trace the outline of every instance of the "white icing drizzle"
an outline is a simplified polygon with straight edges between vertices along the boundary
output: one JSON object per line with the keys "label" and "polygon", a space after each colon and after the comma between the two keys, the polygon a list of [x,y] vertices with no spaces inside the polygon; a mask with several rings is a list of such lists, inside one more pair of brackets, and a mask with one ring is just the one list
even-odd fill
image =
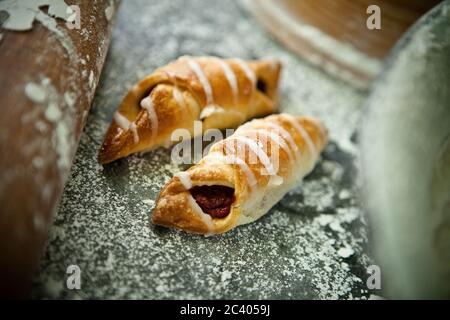
{"label": "white icing drizzle", "polygon": [[219,113],[226,113],[229,115],[235,115],[242,119],[242,121],[245,121],[246,117],[247,116],[243,113],[237,110],[229,109],[224,109],[223,107],[216,105],[209,105],[202,109],[200,116],[199,115],[200,120],[204,119],[214,114]]}
{"label": "white icing drizzle", "polygon": [[133,122],[132,122],[129,127],[130,130],[133,134],[134,143],[137,144],[139,141],[139,137],[136,124]]}
{"label": "white icing drizzle", "polygon": [[236,102],[239,90],[238,89],[238,85],[236,76],[233,70],[226,62],[221,59],[217,58],[213,58],[219,65],[222,69],[227,80],[229,84],[233,94],[233,101]]}
{"label": "white icing drizzle", "polygon": [[295,129],[302,137],[305,141],[309,150],[310,154],[311,157],[315,157],[317,155],[317,151],[315,146],[308,133],[298,122],[294,117],[288,114],[281,114],[281,116],[285,119],[290,122]]}
{"label": "white icing drizzle", "polygon": [[213,114],[218,113],[224,113],[225,111],[222,107],[215,105],[209,105],[202,109],[202,110],[199,116],[200,120],[201,120],[210,116]]}
{"label": "white icing drizzle", "polygon": [[251,69],[246,62],[241,59],[237,58],[236,58],[232,60],[237,63],[244,72],[246,76],[250,81],[252,84],[253,89],[256,85],[256,76],[254,72]]}
{"label": "white icing drizzle", "polygon": [[256,142],[251,139],[247,137],[241,136],[236,136],[232,138],[228,141],[236,140],[241,142],[248,146],[256,155],[259,159],[265,168],[268,174],[271,175],[276,175],[276,173],[270,160],[270,159],[263,149]]}
{"label": "white icing drizzle", "polygon": [[188,190],[192,188],[192,182],[190,176],[191,175],[187,172],[179,172],[174,175],[174,176],[179,178],[180,181],[183,186]]}
{"label": "white icing drizzle", "polygon": [[196,75],[202,86],[206,96],[206,105],[212,104],[213,102],[213,94],[211,85],[207,77],[199,64],[193,59],[189,57],[184,57],[185,60],[186,58],[187,63],[190,68]]}
{"label": "white icing drizzle", "polygon": [[124,116],[118,111],[114,113],[114,119],[118,126],[125,131],[131,130],[129,131],[131,131],[133,135],[133,139],[135,143],[139,143],[139,137],[136,125],[134,122],[131,122]]}
{"label": "white icing drizzle", "polygon": [[274,175],[270,177],[268,184],[268,186],[279,186],[284,183],[284,178],[280,176],[276,175]]}
{"label": "white icing drizzle", "polygon": [[[178,82],[175,75],[172,72],[168,71],[163,71],[170,79],[174,84],[173,92],[173,96],[178,105],[183,109],[187,109],[188,107],[188,105],[187,105],[184,97],[183,94],[178,85]],[[190,110],[189,108],[189,112],[192,112],[191,108]]]}
{"label": "white icing drizzle", "polygon": [[142,100],[140,104],[143,109],[147,110],[148,116],[149,119],[152,125],[152,138],[153,140],[158,130],[158,120],[156,112],[154,108],[153,102],[151,96],[148,96]]}
{"label": "white icing drizzle", "polygon": [[126,131],[128,130],[131,124],[131,122],[118,111],[114,113],[114,119],[116,123],[117,123],[119,127]]}
{"label": "white icing drizzle", "polygon": [[[272,131],[269,131],[263,128],[259,128],[257,129],[250,129],[249,132],[256,132],[257,134],[261,134],[267,137],[277,144],[280,147],[287,153],[290,163],[294,162],[294,158],[292,152],[289,147],[281,136]],[[268,186],[277,186],[281,185],[284,181],[284,177],[277,175],[271,175],[270,180],[269,178]]]}
{"label": "white icing drizzle", "polygon": [[259,135],[263,135],[267,137],[274,142],[282,149],[287,153],[290,162],[293,162],[294,160],[293,154],[286,142],[280,135],[273,131],[268,130],[263,128],[258,128],[256,129],[251,129],[248,131],[252,132],[256,132],[258,136]]}
{"label": "white icing drizzle", "polygon": [[181,108],[186,109],[186,104],[182,93],[178,87],[178,86],[175,85],[173,91],[173,96],[178,105],[182,106],[181,107]]}
{"label": "white icing drizzle", "polygon": [[291,134],[280,125],[273,123],[269,122],[265,122],[265,125],[273,129],[286,141],[287,141],[290,147],[295,153],[295,154],[298,159],[301,155],[301,154],[300,150],[294,140]]}
{"label": "white icing drizzle", "polygon": [[254,120],[252,120],[241,125],[235,130],[234,134],[239,134],[244,131],[252,128],[252,124],[260,120],[256,119]]}
{"label": "white icing drizzle", "polygon": [[214,225],[213,220],[211,216],[203,212],[203,211],[192,196],[191,194],[188,194],[188,201],[192,209],[199,217],[204,223],[209,231],[213,231]]}
{"label": "white icing drizzle", "polygon": [[216,161],[228,164],[235,164],[239,166],[242,170],[246,176],[250,189],[252,189],[257,185],[257,181],[255,176],[251,169],[249,167],[245,162],[245,161],[238,157],[234,155],[228,155],[208,154],[204,159],[205,161],[210,162],[216,160]]}

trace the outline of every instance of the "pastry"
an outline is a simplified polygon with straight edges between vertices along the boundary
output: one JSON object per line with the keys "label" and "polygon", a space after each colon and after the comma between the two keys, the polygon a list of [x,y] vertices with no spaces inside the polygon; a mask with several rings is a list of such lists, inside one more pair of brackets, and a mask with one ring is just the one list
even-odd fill
{"label": "pastry", "polygon": [[206,156],[186,171],[177,173],[162,190],[158,198],[152,217],[152,222],[158,225],[178,228],[190,232],[208,235],[222,233],[240,225],[254,221],[262,216],[305,176],[312,170],[328,139],[327,131],[322,123],[316,119],[285,114],[278,114],[248,122],[227,138],[213,145]]}
{"label": "pastry", "polygon": [[160,146],[168,146],[176,142],[170,137],[175,129],[187,129],[194,137],[194,121],[202,120],[202,133],[209,129],[219,129],[234,128],[251,118],[273,113],[276,108],[278,86],[281,64],[275,60],[258,60],[245,62],[239,59],[230,59],[226,60],[214,57],[194,57],[185,56],[157,70],[154,73],[140,81],[130,90],[115,113],[99,153],[99,161],[104,164],[137,152],[150,150]]}

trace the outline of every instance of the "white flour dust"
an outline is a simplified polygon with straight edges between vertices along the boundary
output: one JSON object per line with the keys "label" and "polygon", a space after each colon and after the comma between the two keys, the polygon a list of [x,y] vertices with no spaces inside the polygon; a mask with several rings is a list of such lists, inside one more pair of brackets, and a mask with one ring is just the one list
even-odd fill
{"label": "white flour dust", "polygon": [[[317,70],[276,44],[235,2],[211,1],[211,6],[205,6],[202,0],[189,1],[190,10],[185,10],[181,0],[127,2],[119,12],[110,58],[90,114],[51,234],[50,242],[35,285],[34,297],[99,298],[152,298],[203,299],[246,298],[250,299],[279,298],[332,298],[365,299],[371,294],[365,287],[365,267],[373,262],[366,251],[367,238],[365,222],[352,186],[347,181],[351,164],[358,155],[356,146],[351,139],[359,119],[363,94]],[[281,111],[316,116],[324,121],[330,132],[330,145],[315,171],[296,189],[258,221],[235,229],[223,235],[209,238],[153,226],[149,221],[160,189],[182,168],[171,163],[170,150],[160,149],[141,155],[133,155],[104,167],[97,163],[97,153],[114,112],[127,90],[142,77],[183,54],[210,55],[248,59],[270,56],[279,58],[284,66],[281,84]],[[78,264],[86,275],[81,294],[60,288],[56,281],[68,262]]]}

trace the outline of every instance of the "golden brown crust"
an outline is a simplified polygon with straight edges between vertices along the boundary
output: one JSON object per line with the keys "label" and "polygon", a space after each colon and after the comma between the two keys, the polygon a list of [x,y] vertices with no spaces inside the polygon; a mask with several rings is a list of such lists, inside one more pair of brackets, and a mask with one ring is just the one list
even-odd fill
{"label": "golden brown crust", "polygon": [[[151,75],[138,82],[128,93],[123,100],[116,113],[125,118],[122,127],[114,118],[107,132],[99,153],[99,161],[104,164],[136,152],[153,149],[159,146],[172,144],[170,136],[174,130],[183,128],[194,134],[193,130],[194,120],[203,120],[203,131],[213,128],[217,129],[234,128],[253,117],[269,114],[275,111],[277,100],[278,83],[281,69],[280,62],[273,60],[262,60],[246,62],[236,59],[225,60],[212,57],[183,57],[165,66],[158,69]],[[150,115],[148,110],[141,106],[142,100],[150,96],[155,116]],[[265,92],[258,90],[258,83],[263,85]],[[135,126],[136,130],[129,130],[130,125]],[[210,94],[207,93],[210,86]]]}
{"label": "golden brown crust", "polygon": [[[160,193],[152,217],[152,223],[169,227],[175,227],[186,231],[203,234],[214,234],[226,232],[238,225],[254,221],[264,214],[287,192],[312,169],[320,153],[326,144],[328,137],[327,131],[321,122],[309,117],[298,117],[282,114],[251,121],[237,130],[232,136],[215,144],[201,161],[182,174],[184,178],[178,174],[170,180]],[[231,207],[230,214],[224,218],[212,218],[201,211],[189,191],[190,187],[200,185],[223,185],[235,188],[235,200]],[[273,166],[278,158],[278,166],[275,173],[270,175],[264,174],[271,167],[262,160],[264,154],[270,159]],[[260,152],[252,151],[256,144],[246,143],[247,138],[260,145]],[[234,157],[240,158],[244,165],[238,161],[227,161]],[[252,186],[252,179],[257,183]]]}
{"label": "golden brown crust", "polygon": [[[204,221],[209,218],[198,213],[199,208],[193,208],[193,204],[191,201],[195,202],[190,193],[181,182],[179,177],[174,176],[166,185],[162,190],[157,199],[157,209],[154,210],[152,217],[152,223],[168,227],[175,227],[190,232],[203,234],[222,233],[232,228],[236,224],[237,215],[229,215],[226,218],[215,221],[209,217],[214,230]],[[227,164],[213,165],[204,164],[203,166],[195,166],[188,170],[190,174],[192,182],[199,182],[203,185],[218,183],[229,186],[236,186],[238,191],[240,187],[235,184],[235,173],[232,165]],[[240,202],[239,196],[237,196],[236,202]]]}

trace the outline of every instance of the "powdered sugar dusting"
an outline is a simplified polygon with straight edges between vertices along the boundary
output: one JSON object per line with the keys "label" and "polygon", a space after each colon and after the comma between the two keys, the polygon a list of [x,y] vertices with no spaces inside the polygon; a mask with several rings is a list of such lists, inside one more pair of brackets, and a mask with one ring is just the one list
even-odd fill
{"label": "powdered sugar dusting", "polygon": [[[73,104],[67,103],[67,99],[63,98],[51,82],[51,80],[43,75],[40,75],[41,80],[37,82],[30,81],[24,85],[24,94],[35,104],[31,110],[22,116],[22,123],[26,124],[31,123],[41,132],[44,133],[52,127],[54,127],[52,139],[51,140],[52,144],[46,147],[51,148],[56,152],[58,166],[61,172],[66,172],[70,169],[72,152],[75,141],[73,135],[74,112],[72,108]],[[43,148],[46,144],[42,143],[42,139],[39,135],[35,138],[23,146],[23,150],[26,154],[30,150],[34,149],[36,144]],[[33,159],[33,163],[37,164],[42,163],[38,167],[43,167],[45,162],[53,160],[50,158],[37,156],[37,159]],[[65,179],[65,175],[61,175],[61,180]],[[41,120],[41,113],[46,121]],[[48,149],[45,153],[51,152]]]}
{"label": "powdered sugar dusting", "polygon": [[109,5],[105,10],[105,16],[108,21],[110,21],[112,19],[114,12],[115,8],[114,5],[114,1],[110,0],[110,4]]}
{"label": "powdered sugar dusting", "polygon": [[45,102],[47,95],[47,94],[44,88],[38,84],[32,83],[34,82],[30,82],[26,84],[25,89],[25,93],[28,98],[32,101],[36,103],[41,103]]}
{"label": "powdered sugar dusting", "polygon": [[[359,119],[362,94],[342,83],[337,82],[299,60],[272,41],[262,29],[233,2],[211,1],[209,7],[199,0],[189,1],[190,10],[186,10],[181,0],[168,1],[137,1],[124,3],[119,12],[112,51],[86,127],[55,223],[51,231],[51,240],[34,288],[34,297],[140,298],[367,298],[372,293],[365,287],[366,267],[373,263],[367,252],[366,227],[354,189],[356,147],[351,139]],[[193,55],[211,55],[249,59],[267,55],[279,58],[284,66],[281,92],[283,111],[298,114],[306,113],[323,119],[330,131],[331,141],[315,170],[297,187],[260,220],[237,228],[225,234],[207,238],[151,225],[150,218],[158,193],[174,174],[185,169],[170,162],[170,150],[160,149],[140,155],[134,155],[102,167],[96,161],[97,152],[116,107],[125,93],[140,77],[184,54]],[[82,271],[82,289],[77,293],[66,289],[54,290],[55,284],[64,280],[65,268],[70,264],[78,264]],[[339,254],[340,248],[350,248],[355,252],[346,258]],[[218,23],[222,26],[213,33],[209,30]],[[167,23],[167,16],[177,22]],[[342,190],[347,190],[344,197],[339,196]]]}

